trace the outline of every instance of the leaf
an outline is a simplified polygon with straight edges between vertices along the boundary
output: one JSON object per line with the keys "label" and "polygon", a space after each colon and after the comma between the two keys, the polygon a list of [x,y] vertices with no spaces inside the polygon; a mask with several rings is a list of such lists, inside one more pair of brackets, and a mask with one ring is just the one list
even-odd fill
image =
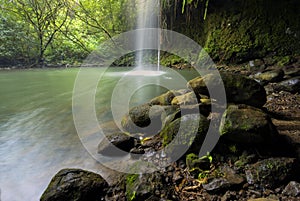
{"label": "leaf", "polygon": [[205,9],[204,15],[203,18],[205,20],[207,15],[207,11],[209,2],[209,0],[206,0]]}
{"label": "leaf", "polygon": [[183,0],[182,7],[182,13],[184,13],[186,1],[187,0]]}

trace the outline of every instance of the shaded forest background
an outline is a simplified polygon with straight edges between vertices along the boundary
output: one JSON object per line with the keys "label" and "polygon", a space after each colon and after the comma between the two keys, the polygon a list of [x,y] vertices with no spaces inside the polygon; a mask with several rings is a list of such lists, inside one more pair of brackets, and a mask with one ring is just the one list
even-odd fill
{"label": "shaded forest background", "polygon": [[[117,34],[136,28],[136,4],[137,0],[15,0],[0,0],[0,66],[17,66],[21,67],[79,65],[85,57],[100,44]],[[168,0],[161,0],[161,28],[173,30],[182,33],[199,43],[210,55],[216,62],[229,64],[246,62],[250,60],[261,58],[270,58],[278,62],[288,62],[300,53],[300,0]],[[163,53],[163,64],[177,63],[181,59]]]}

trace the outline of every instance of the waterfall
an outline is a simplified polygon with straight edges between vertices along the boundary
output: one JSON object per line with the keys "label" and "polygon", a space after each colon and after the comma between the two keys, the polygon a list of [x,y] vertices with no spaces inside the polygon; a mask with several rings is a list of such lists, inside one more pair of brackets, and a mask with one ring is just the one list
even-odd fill
{"label": "waterfall", "polygon": [[[160,0],[138,0],[137,3],[137,29],[154,28],[160,28]],[[153,35],[149,35],[149,33],[145,32],[139,32],[139,34],[137,34],[136,47],[139,51],[136,52],[136,58],[135,63],[138,70],[142,70],[146,68],[146,66],[150,66],[149,61],[146,61],[151,57],[153,57],[148,49],[147,51],[142,48],[148,45],[146,44],[157,44],[157,69],[159,72],[160,58],[160,31],[156,31],[158,32]]]}

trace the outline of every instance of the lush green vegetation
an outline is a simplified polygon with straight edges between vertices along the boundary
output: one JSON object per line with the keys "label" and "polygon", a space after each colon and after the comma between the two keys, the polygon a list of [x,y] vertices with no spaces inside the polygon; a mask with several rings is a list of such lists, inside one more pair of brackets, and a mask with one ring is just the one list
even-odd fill
{"label": "lush green vegetation", "polygon": [[[135,28],[136,21],[137,0],[11,0],[0,0],[0,66],[14,65],[27,66],[62,65],[79,63],[100,44],[117,34]],[[294,55],[300,54],[300,23],[300,15],[299,11],[300,1],[296,0],[283,1],[279,0],[175,0],[160,0],[161,28],[174,30],[183,34],[194,40],[204,47],[213,59],[218,62],[233,63],[241,63],[256,59],[268,57],[281,58],[289,58]],[[161,54],[162,64],[168,66],[176,66],[183,62],[182,58],[167,54]],[[116,65],[130,65],[134,60],[134,54],[130,54],[121,58]]]}
{"label": "lush green vegetation", "polygon": [[0,63],[3,65],[16,64],[20,63],[30,65],[43,65],[47,63],[58,64],[75,63],[86,57],[88,53],[95,49],[98,44],[110,38],[116,34],[132,28],[135,20],[134,3],[127,0],[120,0],[116,1],[110,0],[76,0],[0,0]]}
{"label": "lush green vegetation", "polygon": [[296,0],[290,0],[286,1],[278,0],[200,0],[186,0],[183,8],[180,3],[172,3],[168,8],[163,11],[165,17],[164,21],[167,28],[175,30],[193,39],[206,49],[214,61],[228,63],[241,63],[260,58],[270,57],[275,60],[288,56],[300,55],[300,22],[300,14],[299,10],[300,6],[300,1]]}

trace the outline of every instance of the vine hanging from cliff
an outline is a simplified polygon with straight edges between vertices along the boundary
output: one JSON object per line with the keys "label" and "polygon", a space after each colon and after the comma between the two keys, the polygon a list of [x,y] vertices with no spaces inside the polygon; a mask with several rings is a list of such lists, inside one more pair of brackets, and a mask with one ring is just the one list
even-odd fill
{"label": "vine hanging from cliff", "polygon": [[161,3],[161,9],[163,14],[162,17],[162,22],[164,22],[166,17],[173,18],[173,21],[180,12],[181,15],[185,15],[186,21],[188,23],[189,23],[192,15],[192,12],[196,10],[199,14],[200,18],[199,20],[205,20],[207,16],[208,8],[209,4],[209,0],[162,0]]}
{"label": "vine hanging from cliff", "polygon": [[184,13],[186,12],[188,16],[190,12],[190,10],[192,7],[197,8],[201,7],[203,12],[203,17],[204,21],[206,19],[207,11],[209,3],[209,0],[182,0],[182,5],[181,12]]}

